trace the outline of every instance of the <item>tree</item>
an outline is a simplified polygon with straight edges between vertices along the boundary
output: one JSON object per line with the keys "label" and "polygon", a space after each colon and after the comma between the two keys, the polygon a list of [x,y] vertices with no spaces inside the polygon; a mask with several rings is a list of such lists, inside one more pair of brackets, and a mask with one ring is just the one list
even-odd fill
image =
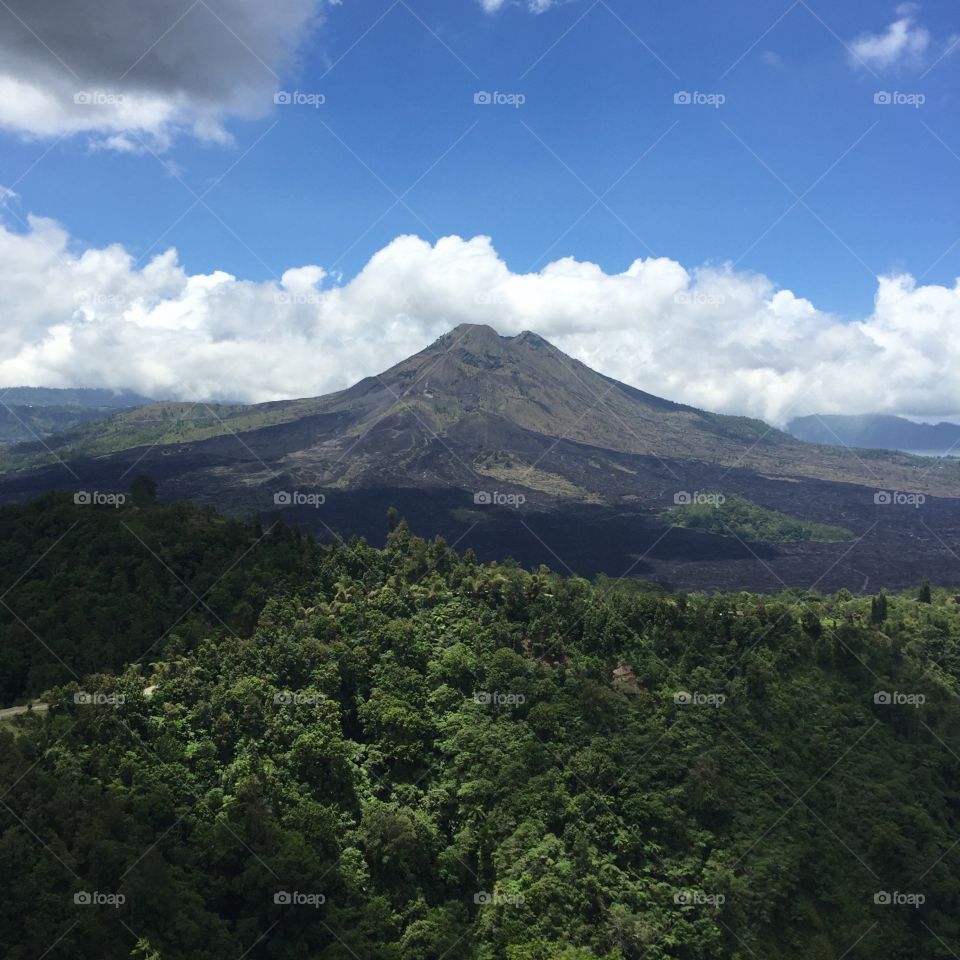
{"label": "tree", "polygon": [[887,596],[882,592],[871,600],[871,623],[878,625],[884,623],[887,618]]}

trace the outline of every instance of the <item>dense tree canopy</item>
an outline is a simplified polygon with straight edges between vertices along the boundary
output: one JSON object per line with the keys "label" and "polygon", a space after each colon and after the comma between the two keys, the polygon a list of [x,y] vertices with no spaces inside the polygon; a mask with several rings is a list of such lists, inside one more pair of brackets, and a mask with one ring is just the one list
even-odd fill
{"label": "dense tree canopy", "polygon": [[157,488],[148,477],[135,478],[128,501],[119,507],[75,502],[72,495],[51,494],[28,505],[0,508],[0,706],[35,696],[53,685],[96,670],[118,667],[143,655],[155,660],[175,646],[190,646],[213,631],[234,630],[249,634],[267,597],[307,584],[312,576],[312,542],[279,525],[265,536],[263,531],[190,504],[153,505]]}
{"label": "dense tree canopy", "polygon": [[[50,712],[20,717],[0,729],[5,796],[0,804],[0,872],[10,881],[0,905],[0,939],[10,960],[34,960],[56,942],[55,958],[363,960],[627,960],[948,958],[960,937],[960,847],[956,847],[960,758],[957,694],[960,608],[946,592],[885,596],[885,619],[878,623],[869,598],[783,594],[676,595],[605,581],[602,585],[458,557],[442,543],[418,540],[396,519],[385,551],[361,543],[310,548],[310,581],[268,599],[254,628],[222,629],[153,663],[85,677],[52,690]],[[156,507],[155,522],[176,522],[178,507]],[[111,620],[99,640],[127,642]]]}

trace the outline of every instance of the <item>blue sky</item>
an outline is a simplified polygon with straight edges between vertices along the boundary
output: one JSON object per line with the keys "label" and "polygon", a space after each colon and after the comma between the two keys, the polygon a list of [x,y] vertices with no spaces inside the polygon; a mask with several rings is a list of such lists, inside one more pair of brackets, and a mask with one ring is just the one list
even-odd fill
{"label": "blue sky", "polygon": [[[956,210],[960,196],[959,57],[886,68],[856,64],[845,45],[866,32],[880,33],[898,17],[893,6],[864,1],[827,6],[713,2],[629,4],[619,0],[575,0],[534,16],[518,3],[489,16],[473,0],[343,1],[301,48],[301,66],[281,73],[276,89],[324,94],[323,106],[279,106],[258,120],[229,122],[233,146],[212,146],[181,136],[161,157],[94,150],[79,136],[58,144],[16,187],[24,208],[60,220],[80,242],[101,246],[117,241],[141,257],[175,244],[190,271],[226,270],[241,277],[264,279],[299,263],[320,263],[351,275],[397,234],[491,236],[512,270],[525,271],[567,254],[619,271],[654,252],[689,265],[728,260],[769,276],[827,309],[850,315],[869,312],[879,273],[902,267],[930,282],[950,282],[957,273],[957,248],[939,260],[957,237]],[[1,140],[0,183],[12,183],[51,146],[7,135]],[[915,13],[935,43],[947,43],[957,27],[956,11],[945,4],[926,4]],[[877,90],[925,94],[923,107],[875,105]],[[473,104],[478,89],[524,95],[521,107]],[[723,94],[721,107],[673,104],[678,90]],[[205,202],[171,225],[196,199],[163,165],[171,164]],[[253,59],[238,41],[235,57]]]}
{"label": "blue sky", "polygon": [[602,371],[671,398],[778,422],[808,412],[889,412],[928,418],[959,416],[960,229],[959,16],[953,5],[861,2],[628,3],[618,0],[162,0],[142,8],[93,0],[9,0],[0,11],[0,305],[9,321],[0,335],[0,384],[124,386],[156,395],[260,400],[325,392],[377,372],[461,321],[488,322],[507,334],[531,327]]}

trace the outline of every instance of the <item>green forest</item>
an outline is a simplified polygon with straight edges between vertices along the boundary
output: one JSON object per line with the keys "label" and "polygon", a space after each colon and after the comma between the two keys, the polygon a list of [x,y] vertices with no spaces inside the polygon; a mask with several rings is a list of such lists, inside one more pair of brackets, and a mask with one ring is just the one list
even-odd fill
{"label": "green forest", "polygon": [[772,543],[784,543],[813,541],[836,542],[854,539],[854,534],[845,528],[811,521],[802,521],[783,513],[764,508],[741,497],[718,494],[706,494],[703,502],[685,504],[669,511],[669,518],[674,525],[688,527],[723,536],[735,536],[745,540]]}
{"label": "green forest", "polygon": [[394,515],[384,550],[361,541],[318,543],[281,524],[245,525],[192,505],[156,503],[149,490],[119,508],[77,505],[61,494],[0,511],[0,658],[5,701],[50,704],[0,722],[0,873],[0,937],[7,960],[241,960],[667,960],[858,960],[955,957],[960,935],[960,709],[960,602],[943,587],[870,597],[789,590],[777,595],[668,593],[649,584],[572,578],[459,555],[440,540],[420,540]]}

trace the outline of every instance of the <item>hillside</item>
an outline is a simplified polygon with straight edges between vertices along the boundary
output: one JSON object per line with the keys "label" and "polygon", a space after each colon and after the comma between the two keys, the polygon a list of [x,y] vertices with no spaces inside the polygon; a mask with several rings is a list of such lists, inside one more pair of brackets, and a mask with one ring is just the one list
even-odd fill
{"label": "hillside", "polygon": [[222,630],[250,631],[268,597],[297,590],[313,577],[313,543],[280,524],[264,529],[225,518],[208,509],[185,503],[161,504],[133,494],[121,508],[77,505],[69,495],[51,494],[25,506],[0,507],[0,708],[34,696],[79,674],[118,668],[143,656],[151,660]]}
{"label": "hillside", "polygon": [[[232,960],[253,952],[269,960],[440,960],[454,956],[470,960],[860,960],[946,957],[960,934],[957,830],[960,724],[960,607],[943,590],[890,596],[877,603],[792,590],[774,598],[745,594],[664,596],[641,585],[589,582],[458,557],[442,543],[417,540],[400,524],[383,552],[359,543],[319,549],[312,583],[267,604],[253,633],[225,633],[117,674],[81,675],[49,695],[50,708],[0,724],[0,767],[8,790],[0,809],[0,871],[16,880],[0,903],[0,934],[8,960],[33,960],[53,943],[70,960]],[[17,606],[27,618],[39,612],[27,596]],[[136,574],[146,600],[154,591]]]}
{"label": "hillside", "polygon": [[[248,406],[165,402],[127,411],[46,442],[9,451],[1,466],[9,472],[59,460],[85,459],[147,446],[167,447],[176,456],[183,444],[234,437],[279,468],[293,468],[320,486],[373,485],[386,479],[392,484],[423,485],[424,479],[450,480],[460,466],[476,476],[478,455],[509,451],[513,470],[534,490],[543,485],[532,462],[525,462],[522,450],[509,450],[524,435],[564,440],[611,452],[697,461],[821,479],[866,482],[864,467],[855,458],[833,449],[815,449],[760,421],[714,414],[661,399],[596,373],[531,332],[504,338],[489,327],[463,324],[411,358],[340,393],[309,399]],[[877,457],[870,467],[888,485],[904,487],[921,475],[960,495],[960,470],[929,472],[929,464],[906,456]],[[430,454],[444,458],[435,443],[443,438],[454,460],[430,465]],[[454,450],[470,447],[471,459],[457,464]],[[183,453],[201,456],[206,448],[200,444]],[[212,456],[224,445],[211,444]]]}
{"label": "hillside", "polygon": [[[380,539],[382,517],[390,506],[398,506],[416,530],[475,548],[484,559],[513,555],[527,566],[548,562],[582,574],[631,572],[675,586],[720,587],[737,584],[770,591],[788,585],[874,589],[877,585],[904,586],[924,574],[943,583],[957,576],[949,545],[959,522],[952,504],[960,494],[960,463],[807,444],[756,420],[717,415],[656,397],[594,372],[531,332],[502,338],[491,327],[462,325],[396,366],[334,395],[246,407],[163,403],[123,412],[39,444],[12,448],[0,461],[0,501],[20,501],[46,489],[123,490],[134,473],[147,472],[158,481],[162,497],[198,500],[243,518],[266,517],[278,506],[290,521],[325,538],[334,531]],[[823,524],[852,532],[854,544],[759,543],[673,527],[662,518],[681,496],[717,489],[802,524]],[[922,509],[881,509],[875,496],[882,491],[923,498]]]}

